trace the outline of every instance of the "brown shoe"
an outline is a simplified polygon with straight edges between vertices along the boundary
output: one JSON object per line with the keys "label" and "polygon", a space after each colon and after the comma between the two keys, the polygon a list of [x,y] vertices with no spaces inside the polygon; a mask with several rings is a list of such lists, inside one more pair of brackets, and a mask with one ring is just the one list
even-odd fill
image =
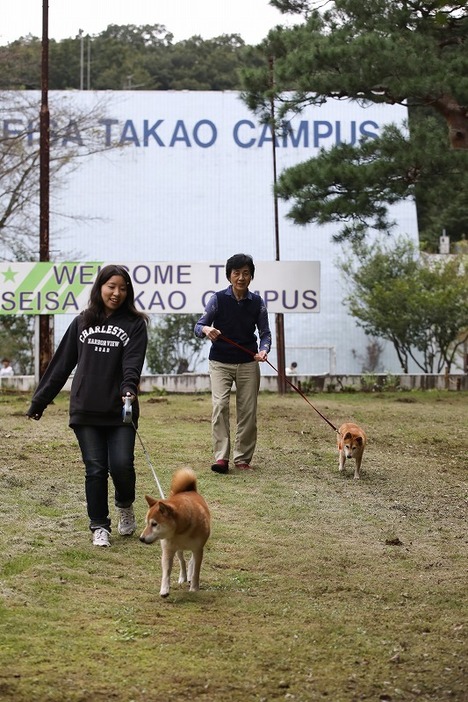
{"label": "brown shoe", "polygon": [[253,470],[253,468],[247,463],[236,463],[235,466],[237,469],[242,470]]}
{"label": "brown shoe", "polygon": [[221,460],[217,460],[211,467],[211,470],[219,474],[227,474],[229,471],[228,462],[229,461],[220,459]]}

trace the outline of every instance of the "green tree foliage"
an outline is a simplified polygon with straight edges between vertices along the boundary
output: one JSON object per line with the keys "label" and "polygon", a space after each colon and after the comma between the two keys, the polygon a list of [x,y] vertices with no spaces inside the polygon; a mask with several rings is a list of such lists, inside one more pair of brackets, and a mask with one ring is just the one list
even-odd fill
{"label": "green tree foliage", "polygon": [[452,239],[459,239],[468,229],[467,193],[468,189],[468,55],[467,46],[468,20],[467,3],[447,3],[439,1],[340,0],[322,3],[297,0],[271,0],[280,11],[303,14],[302,21],[291,27],[272,30],[261,47],[265,57],[263,67],[244,70],[245,99],[250,108],[271,122],[271,103],[273,99],[279,126],[292,113],[300,112],[307,105],[319,106],[328,99],[352,100],[361,104],[380,103],[409,105],[410,125],[385,129],[380,138],[361,142],[354,147],[344,144],[318,154],[317,158],[285,171],[280,177],[277,190],[280,197],[294,202],[289,216],[297,223],[343,222],[341,238],[362,238],[369,226],[388,230],[387,205],[414,196],[418,205],[421,238],[433,249],[444,227]]}
{"label": "green tree foliage", "polygon": [[200,339],[194,335],[194,326],[198,319],[198,316],[183,314],[169,314],[158,316],[149,331],[148,346],[146,358],[148,367],[151,372],[157,374],[181,373],[190,371],[190,368],[194,368],[201,359],[205,343],[205,339]]}
{"label": "green tree foliage", "polygon": [[0,90],[26,90],[40,89],[41,67],[41,41],[36,37],[29,35],[11,43],[7,46],[0,46]]}
{"label": "green tree foliage", "polygon": [[34,318],[26,315],[7,315],[9,316],[0,315],[0,326],[1,346],[0,350],[1,358],[5,357],[9,358],[14,369],[17,375],[30,375],[34,374],[33,360],[34,356]]}
{"label": "green tree foliage", "polygon": [[[49,86],[51,90],[83,89],[104,90],[232,90],[241,88],[240,69],[246,66],[260,66],[263,60],[261,53],[246,45],[238,34],[221,35],[204,41],[199,35],[174,44],[173,36],[163,24],[137,26],[133,25],[109,25],[106,30],[96,35],[82,35],[60,41],[49,40]],[[41,40],[36,37],[27,36],[0,48],[0,64],[3,69],[0,78],[0,89],[41,89]]]}
{"label": "green tree foliage", "polygon": [[344,303],[367,335],[387,340],[393,344],[403,371],[408,373],[410,358],[425,373],[439,373],[445,368],[449,373],[461,348],[468,338],[468,272],[466,268],[466,257],[451,257],[436,261],[431,257],[418,256],[412,244],[400,239],[392,249],[379,244],[372,248],[360,243],[351,245],[352,254],[339,263],[351,290]]}
{"label": "green tree foliage", "polygon": [[132,25],[123,26],[115,25],[109,25],[106,30],[95,37],[87,37],[85,44],[85,64],[87,69],[88,46],[90,59],[90,87],[97,90],[118,89],[155,89],[155,78],[150,69],[151,65],[160,67],[163,73],[165,61],[164,56],[172,42],[172,36],[163,25],[158,24],[151,26],[147,25],[139,27]]}

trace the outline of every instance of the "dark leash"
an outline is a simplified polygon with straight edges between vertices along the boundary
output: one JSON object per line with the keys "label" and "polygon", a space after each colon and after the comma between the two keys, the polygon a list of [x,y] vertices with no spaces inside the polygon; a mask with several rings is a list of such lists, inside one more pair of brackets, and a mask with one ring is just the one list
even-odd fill
{"label": "dark leash", "polygon": [[[312,404],[300,388],[295,385],[284,375],[284,379],[292,389],[294,389],[310,406],[335,432],[339,433],[338,429]],[[226,335],[221,334],[218,338],[222,339],[227,342],[255,358],[255,353],[249,350],[225,336]],[[279,375],[278,369],[266,358],[266,363]]]}

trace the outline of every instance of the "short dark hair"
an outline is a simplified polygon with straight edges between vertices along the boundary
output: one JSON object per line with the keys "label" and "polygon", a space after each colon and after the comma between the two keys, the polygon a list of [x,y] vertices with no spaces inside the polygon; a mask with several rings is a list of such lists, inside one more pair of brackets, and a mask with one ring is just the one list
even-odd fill
{"label": "short dark hair", "polygon": [[232,256],[227,260],[226,265],[226,276],[228,280],[230,280],[230,276],[233,270],[239,269],[245,267],[243,266],[248,266],[252,279],[254,278],[255,266],[252,257],[249,255],[240,253]]}

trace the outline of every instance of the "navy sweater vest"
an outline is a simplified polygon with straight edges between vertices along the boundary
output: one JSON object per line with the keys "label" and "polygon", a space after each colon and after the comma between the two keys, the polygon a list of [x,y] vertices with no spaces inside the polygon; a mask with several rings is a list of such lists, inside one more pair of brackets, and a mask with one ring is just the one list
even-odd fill
{"label": "navy sweater vest", "polygon": [[[253,355],[258,352],[257,339],[255,333],[258,319],[261,308],[261,297],[251,292],[253,299],[245,298],[238,302],[235,298],[223,291],[216,292],[218,306],[218,310],[212,323],[226,337],[252,352]],[[239,349],[228,342],[219,339],[212,343],[209,358],[220,362],[237,364],[253,361],[253,356]]]}

